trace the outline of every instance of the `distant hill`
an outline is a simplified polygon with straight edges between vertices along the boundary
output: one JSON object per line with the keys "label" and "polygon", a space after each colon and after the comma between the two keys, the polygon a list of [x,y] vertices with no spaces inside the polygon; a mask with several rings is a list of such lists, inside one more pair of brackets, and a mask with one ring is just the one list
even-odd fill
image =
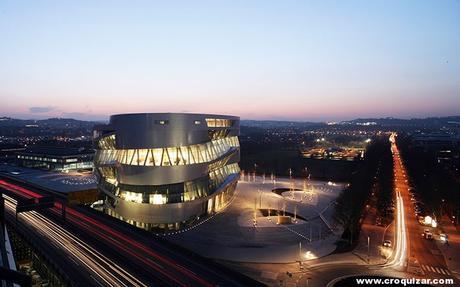
{"label": "distant hill", "polygon": [[[440,117],[418,118],[409,119],[389,118],[360,118],[347,121],[336,122],[335,125],[365,125],[385,127],[440,127],[448,125],[460,125],[460,116],[448,116],[446,117]],[[104,122],[78,120],[70,118],[54,118],[39,120],[28,119],[30,120],[17,119],[6,117],[0,117],[0,128],[31,128],[54,129],[84,129],[91,130],[94,126]],[[249,127],[268,128],[296,127],[298,128],[321,127],[329,124],[324,122],[294,121],[262,120],[241,120],[241,125]]]}
{"label": "distant hill", "polygon": [[5,127],[16,127],[21,128],[25,127],[32,128],[36,127],[37,128],[63,129],[73,129],[77,128],[90,129],[96,124],[98,124],[101,122],[79,120],[68,118],[52,118],[40,120],[35,120],[31,119],[27,120],[10,118],[6,117],[0,117],[0,128]]}
{"label": "distant hill", "polygon": [[418,118],[409,119],[389,118],[360,118],[347,121],[336,122],[332,123],[318,122],[283,121],[245,120],[240,121],[242,126],[265,128],[295,127],[319,127],[332,124],[345,126],[350,125],[388,127],[421,128],[436,128],[451,125],[460,125],[460,116],[449,116],[445,117],[440,117]]}
{"label": "distant hill", "polygon": [[349,121],[344,121],[340,124],[355,124],[372,123],[376,125],[383,126],[405,126],[409,127],[413,126],[420,127],[440,127],[457,123],[460,123],[460,116],[450,116],[446,117],[440,117],[418,118],[407,119],[389,118],[364,118],[356,119]]}
{"label": "distant hill", "polygon": [[316,122],[310,122],[288,121],[283,121],[263,120],[241,120],[240,125],[245,126],[251,127],[270,128],[284,127],[288,126],[293,127],[302,127],[321,126],[326,125],[326,123]]}
{"label": "distant hill", "polygon": [[30,136],[35,137],[42,137],[65,136],[70,137],[87,136],[91,136],[94,125],[99,124],[98,122],[77,120],[68,118],[54,118],[39,120],[30,120],[16,119],[5,117],[0,117],[0,136],[11,137],[26,137]]}

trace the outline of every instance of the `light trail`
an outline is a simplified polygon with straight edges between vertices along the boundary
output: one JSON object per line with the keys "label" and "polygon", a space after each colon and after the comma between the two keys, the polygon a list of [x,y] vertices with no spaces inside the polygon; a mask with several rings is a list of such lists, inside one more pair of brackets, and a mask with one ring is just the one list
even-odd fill
{"label": "light trail", "polygon": [[[211,287],[215,285],[207,281],[185,267],[155,252],[146,246],[136,241],[122,233],[113,229],[106,225],[72,208],[66,207],[67,218],[66,218],[74,224],[87,231],[92,233],[118,249],[122,250],[130,256],[137,259],[157,272],[165,276],[170,280],[174,282],[179,286],[190,286],[190,279],[198,283],[202,286]],[[42,197],[42,195],[16,185],[0,180],[0,186],[22,197],[26,197],[33,198]],[[55,207],[50,210],[57,215],[60,215],[61,203],[55,201]],[[184,282],[179,279],[176,273],[174,274],[169,271],[175,271],[186,276],[188,281]],[[169,268],[164,268],[161,264],[165,264]],[[152,259],[158,260],[158,262],[153,261]]]}
{"label": "light trail", "polygon": [[396,245],[395,250],[391,259],[385,266],[390,267],[399,267],[404,266],[407,256],[407,237],[405,221],[404,206],[403,200],[401,196],[399,190],[397,193],[397,214],[396,237]]}
{"label": "light trail", "polygon": [[[395,176],[396,203],[397,214],[396,221],[395,234],[396,240],[395,249],[392,254],[390,261],[383,266],[385,267],[404,267],[406,262],[408,249],[407,236],[407,228],[405,220],[404,200],[397,186],[398,182]],[[399,158],[399,152],[395,143],[395,136],[393,133],[390,137],[391,147],[393,155],[395,174],[397,174],[396,169],[402,168],[402,164]]]}
{"label": "light trail", "polygon": [[[99,284],[110,286],[147,286],[138,279],[126,271],[121,267],[69,232],[63,229],[58,225],[37,212],[31,211],[32,212],[22,213],[21,217],[25,219],[29,225],[33,227],[53,245],[65,251],[71,259],[75,262],[85,266],[88,271],[92,273],[91,277]],[[17,201],[7,195],[2,195],[6,199],[5,206],[9,212],[14,214]]]}
{"label": "light trail", "polygon": [[1,186],[5,189],[11,191],[15,193],[23,196],[24,194],[31,198],[39,198],[43,197],[43,196],[37,193],[31,191],[27,189],[20,186],[9,183],[3,180],[0,180],[0,186]]}
{"label": "light trail", "polygon": [[[117,247],[155,270],[181,286],[189,286],[190,282],[180,282],[176,275],[168,273],[168,269],[158,264],[164,264],[168,267],[181,273],[204,286],[215,286],[201,278],[194,273],[177,263],[153,251],[146,246],[136,241],[122,233],[117,231],[102,223],[73,209],[69,208],[67,210],[67,219],[80,226],[84,229],[94,234]],[[52,211],[57,214],[59,214],[59,209],[54,208]],[[152,259],[158,260],[158,262],[153,261]]]}

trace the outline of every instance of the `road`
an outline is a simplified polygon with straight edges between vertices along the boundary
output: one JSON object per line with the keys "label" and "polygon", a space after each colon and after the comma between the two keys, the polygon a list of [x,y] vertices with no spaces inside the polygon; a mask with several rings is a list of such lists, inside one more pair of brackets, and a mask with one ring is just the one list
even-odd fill
{"label": "road", "polygon": [[[37,212],[31,211],[20,215],[19,220],[25,223],[23,226],[27,229],[28,234],[36,232],[40,235],[38,240],[47,243],[50,247],[56,249],[52,252],[59,253],[60,260],[67,261],[65,266],[73,265],[75,267],[84,266],[90,271],[85,274],[78,274],[81,284],[90,284],[95,282],[100,285],[135,286],[148,286],[129,273],[114,262],[75,236],[44,216]],[[15,222],[15,216],[16,200],[8,196],[4,195],[5,199],[5,207],[9,222]],[[67,271],[71,273],[76,271],[71,269]]]}
{"label": "road", "polygon": [[[391,277],[408,278],[453,279],[457,287],[459,283],[448,269],[444,259],[433,240],[427,240],[421,237],[424,228],[419,224],[410,196],[407,172],[401,159],[396,143],[396,135],[392,134],[390,138],[394,167],[394,182],[396,213],[394,224],[395,228],[395,235],[394,250],[387,263],[383,264],[371,264],[365,265],[352,260],[341,262],[341,258],[348,258],[339,254],[314,261],[305,265],[305,270],[301,272],[295,272],[291,281],[287,276],[282,277],[288,282],[288,286],[327,286],[335,279],[350,276],[356,276],[375,275]],[[289,270],[295,270],[297,266],[293,265]]]}
{"label": "road", "polygon": [[[56,202],[54,208],[39,212],[29,212],[18,215],[23,222],[29,224],[30,217],[39,218],[43,225],[36,226],[35,232],[41,232],[45,227],[60,235],[70,234],[76,239],[90,247],[100,255],[117,265],[128,274],[146,285],[190,286],[260,286],[260,283],[170,243],[163,239],[113,218],[87,208],[71,207],[66,207],[66,218],[64,222],[61,215],[61,204]],[[0,180],[0,185],[9,196],[19,198],[37,198],[43,195],[38,191],[23,187],[11,182]],[[112,272],[112,276],[105,276],[101,266],[96,272],[106,280],[100,278],[95,283],[107,286],[120,284],[113,284],[109,281],[121,278],[120,273]],[[94,267],[81,264],[78,268],[85,268],[90,274]],[[82,259],[89,254],[78,254]]]}
{"label": "road", "polygon": [[[397,201],[398,221],[403,223],[397,229],[396,233],[398,238],[397,242],[395,259],[391,261],[396,262],[409,272],[420,273],[428,278],[454,278],[448,269],[445,261],[434,241],[425,239],[421,235],[424,229],[419,223],[415,213],[414,206],[410,199],[410,193],[406,169],[400,156],[398,148],[396,144],[396,135],[394,134],[390,137],[394,166],[394,183]],[[398,243],[402,244],[398,249]]]}

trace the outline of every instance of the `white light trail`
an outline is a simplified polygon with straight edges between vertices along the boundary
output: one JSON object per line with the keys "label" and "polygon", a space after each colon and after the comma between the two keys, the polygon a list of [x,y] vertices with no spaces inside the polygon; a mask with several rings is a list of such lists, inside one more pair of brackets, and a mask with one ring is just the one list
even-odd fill
{"label": "white light trail", "polygon": [[[104,285],[111,286],[147,286],[138,279],[126,271],[121,267],[69,232],[39,213],[32,210],[31,212],[21,213],[21,217],[25,220],[47,239],[50,243],[65,251],[72,260],[86,267],[93,275],[93,279],[99,283],[103,282]],[[3,195],[6,199],[5,206],[8,211],[14,213],[15,205],[15,200],[10,197]],[[122,277],[125,281],[121,280]]]}
{"label": "white light trail", "polygon": [[[397,214],[395,232],[396,240],[395,249],[392,254],[391,259],[388,263],[383,266],[387,267],[400,267],[404,266],[406,261],[408,248],[407,237],[407,229],[405,219],[404,201],[399,190],[396,188],[396,194]],[[394,157],[399,154],[396,146],[394,140],[394,135],[392,134],[390,138],[390,142],[392,143],[392,147],[391,147],[394,152]],[[395,159],[400,168],[402,166],[401,162],[397,159]]]}
{"label": "white light trail", "polygon": [[406,260],[407,254],[407,241],[405,219],[404,208],[404,204],[403,200],[399,191],[397,193],[397,214],[396,237],[396,244],[395,248],[394,255],[390,261],[386,265],[389,267],[395,267],[404,266]]}

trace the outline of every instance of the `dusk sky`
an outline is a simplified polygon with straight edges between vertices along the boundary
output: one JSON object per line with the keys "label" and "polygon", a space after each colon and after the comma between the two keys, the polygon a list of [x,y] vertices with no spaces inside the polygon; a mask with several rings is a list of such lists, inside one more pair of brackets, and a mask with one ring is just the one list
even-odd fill
{"label": "dusk sky", "polygon": [[139,112],[182,112],[237,114],[244,119],[343,120],[361,117],[418,117],[460,115],[460,1],[206,1],[4,1],[0,1],[0,116],[27,118],[72,117],[80,119],[107,119],[109,114]]}

